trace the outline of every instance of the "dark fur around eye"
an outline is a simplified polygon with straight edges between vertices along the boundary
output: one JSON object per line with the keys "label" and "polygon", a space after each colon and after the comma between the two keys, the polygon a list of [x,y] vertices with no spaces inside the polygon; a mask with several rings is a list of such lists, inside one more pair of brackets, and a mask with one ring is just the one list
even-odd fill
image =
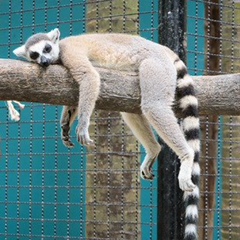
{"label": "dark fur around eye", "polygon": [[32,60],[36,60],[39,56],[39,53],[37,52],[30,52],[30,57]]}
{"label": "dark fur around eye", "polygon": [[46,44],[44,49],[43,52],[44,53],[50,53],[50,52],[52,49],[51,45],[47,44]]}

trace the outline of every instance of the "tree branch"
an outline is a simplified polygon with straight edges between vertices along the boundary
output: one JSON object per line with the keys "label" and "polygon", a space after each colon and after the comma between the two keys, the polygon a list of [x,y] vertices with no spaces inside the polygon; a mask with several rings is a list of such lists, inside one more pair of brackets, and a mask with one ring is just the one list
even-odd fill
{"label": "tree branch", "polygon": [[[45,103],[57,105],[77,105],[78,97],[78,86],[66,69],[62,66],[58,65],[52,65],[45,69],[36,64],[15,60],[0,59],[0,100],[12,100]],[[240,74],[232,74],[228,75],[208,76],[200,76],[194,77],[196,92],[199,100],[200,114],[219,115],[240,115]],[[137,73],[133,72],[126,72],[109,69],[97,68],[100,74],[102,80],[100,97],[96,105],[97,109],[116,111],[122,111],[136,113],[140,113],[140,91],[138,77]]]}

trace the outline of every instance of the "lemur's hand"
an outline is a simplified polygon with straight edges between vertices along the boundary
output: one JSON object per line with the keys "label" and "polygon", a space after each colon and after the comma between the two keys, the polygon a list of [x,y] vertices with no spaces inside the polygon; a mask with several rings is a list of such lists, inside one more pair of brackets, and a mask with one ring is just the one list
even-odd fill
{"label": "lemur's hand", "polygon": [[77,141],[81,144],[87,147],[92,146],[94,146],[94,141],[91,139],[90,138],[89,134],[88,129],[80,127],[82,126],[80,124],[77,128]]}
{"label": "lemur's hand", "polygon": [[69,121],[69,119],[67,124],[63,124],[61,127],[61,138],[64,145],[68,148],[73,148],[74,146],[75,145],[71,142],[69,132],[70,132]]}

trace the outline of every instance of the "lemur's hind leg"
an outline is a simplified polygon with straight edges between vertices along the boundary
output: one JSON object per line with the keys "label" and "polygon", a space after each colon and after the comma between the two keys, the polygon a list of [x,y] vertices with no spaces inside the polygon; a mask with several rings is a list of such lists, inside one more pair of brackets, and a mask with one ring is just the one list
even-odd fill
{"label": "lemur's hind leg", "polygon": [[62,112],[60,123],[61,127],[61,138],[64,145],[69,148],[73,148],[74,146],[70,139],[70,133],[71,127],[73,123],[77,116],[77,107],[75,106],[64,106]]}
{"label": "lemur's hind leg", "polygon": [[142,164],[141,165],[140,170],[140,174],[143,179],[145,179],[152,180],[154,176],[152,172],[152,167],[161,149],[161,147],[157,141],[148,122],[144,116],[143,115],[127,113],[121,113],[124,120],[129,127],[132,131],[135,136],[143,146],[144,147],[146,151],[146,155]]}
{"label": "lemur's hind leg", "polygon": [[165,142],[177,155],[181,161],[181,165],[178,178],[180,188],[185,191],[192,191],[195,186],[192,182],[191,177],[193,163],[194,153],[193,149],[188,144],[177,122],[177,120],[172,109],[176,86],[176,71],[174,66],[169,62],[167,57],[163,55],[161,59],[147,59],[142,62],[139,69],[140,85],[142,98],[141,103],[142,112],[150,123]]}

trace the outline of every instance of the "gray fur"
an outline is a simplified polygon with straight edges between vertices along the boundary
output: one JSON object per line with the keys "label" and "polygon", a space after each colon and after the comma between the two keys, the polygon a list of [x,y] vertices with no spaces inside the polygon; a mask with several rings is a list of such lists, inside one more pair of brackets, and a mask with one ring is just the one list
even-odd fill
{"label": "gray fur", "polygon": [[28,51],[30,47],[34,45],[43,40],[48,41],[50,41],[49,37],[46,34],[42,33],[37,33],[39,34],[35,34],[35,35],[30,37],[25,44],[26,51]]}

